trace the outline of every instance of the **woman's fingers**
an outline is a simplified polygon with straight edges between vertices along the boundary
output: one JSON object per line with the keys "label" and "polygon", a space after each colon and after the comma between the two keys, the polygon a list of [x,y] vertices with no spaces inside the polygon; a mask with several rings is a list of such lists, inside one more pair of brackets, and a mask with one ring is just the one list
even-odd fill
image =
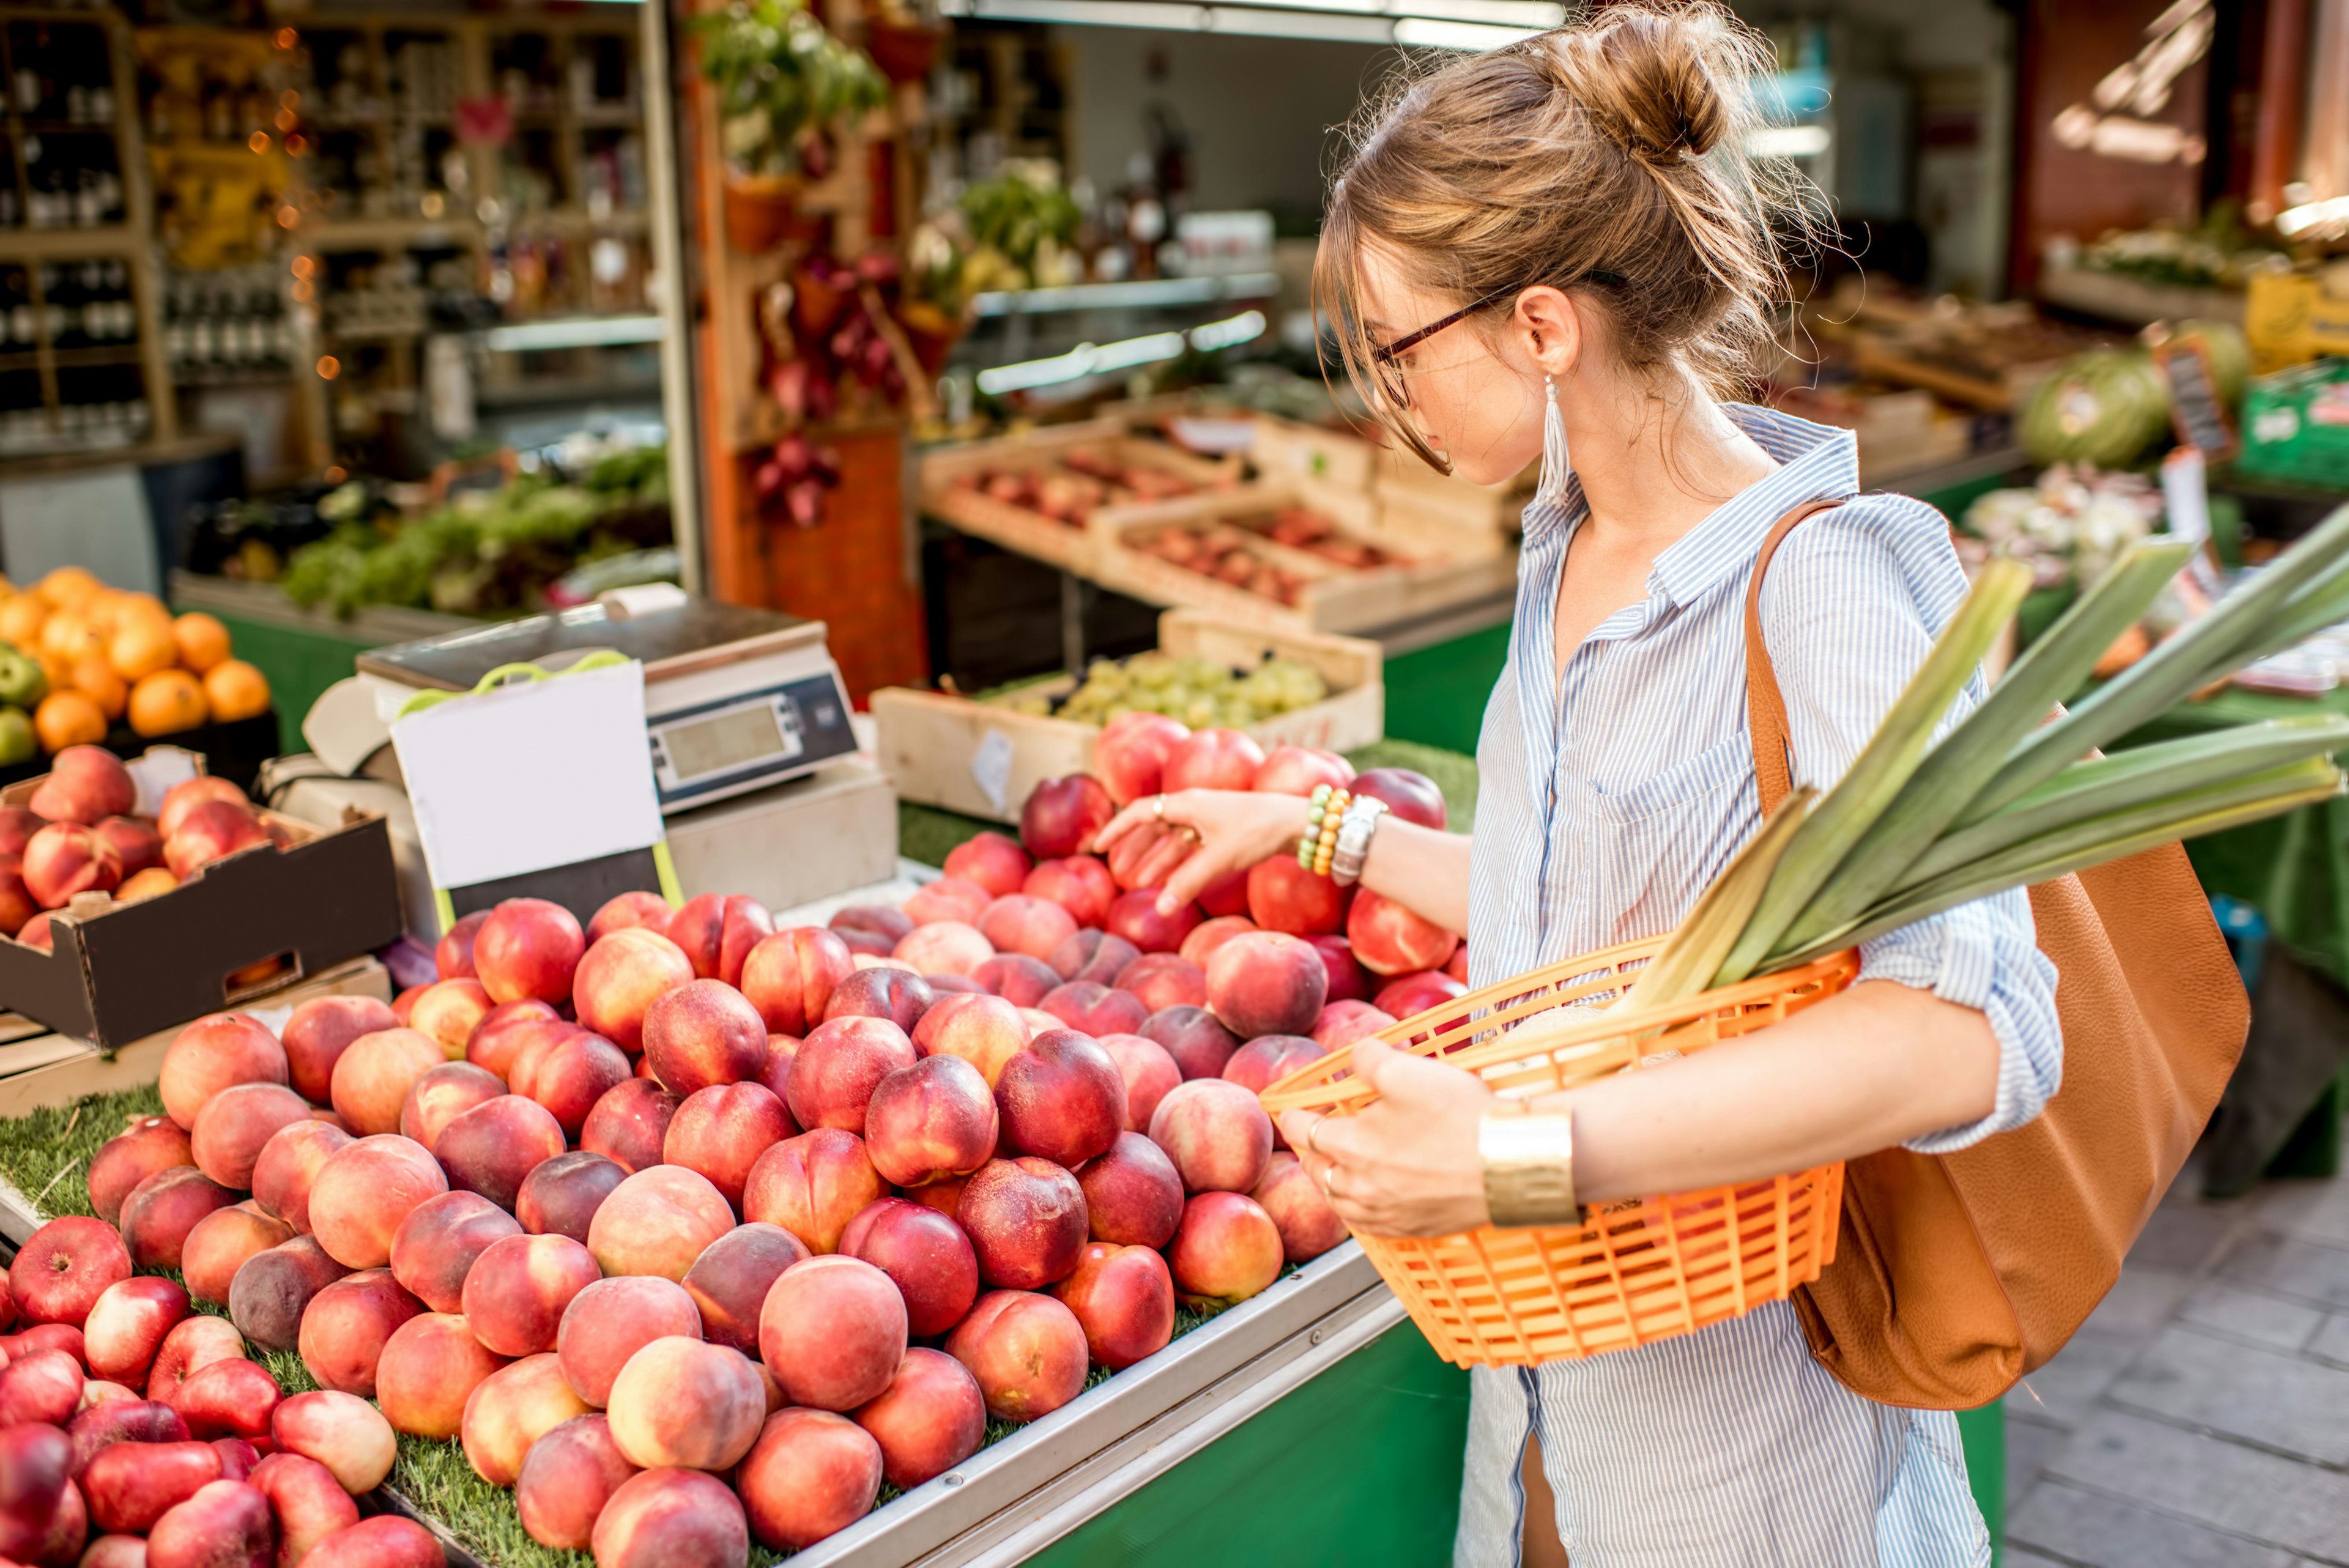
{"label": "woman's fingers", "polygon": [[1212,882],[1236,865],[1230,854],[1219,845],[1204,843],[1195,850],[1189,851],[1167,877],[1156,905],[1161,917],[1170,916],[1195,898]]}
{"label": "woman's fingers", "polygon": [[1110,846],[1143,823],[1154,820],[1155,796],[1145,795],[1138,798],[1123,808],[1096,835],[1092,847],[1095,854],[1105,853]]}
{"label": "woman's fingers", "polygon": [[1330,1118],[1323,1113],[1297,1109],[1282,1113],[1278,1122],[1282,1136],[1310,1170],[1316,1165],[1318,1128]]}

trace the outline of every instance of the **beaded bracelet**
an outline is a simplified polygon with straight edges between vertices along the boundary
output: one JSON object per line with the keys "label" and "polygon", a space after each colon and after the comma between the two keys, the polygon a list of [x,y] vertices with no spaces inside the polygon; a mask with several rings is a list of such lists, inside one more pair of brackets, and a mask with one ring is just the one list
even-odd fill
{"label": "beaded bracelet", "polygon": [[1343,815],[1351,796],[1346,788],[1318,784],[1309,801],[1308,829],[1299,841],[1297,858],[1301,868],[1322,875],[1329,874]]}

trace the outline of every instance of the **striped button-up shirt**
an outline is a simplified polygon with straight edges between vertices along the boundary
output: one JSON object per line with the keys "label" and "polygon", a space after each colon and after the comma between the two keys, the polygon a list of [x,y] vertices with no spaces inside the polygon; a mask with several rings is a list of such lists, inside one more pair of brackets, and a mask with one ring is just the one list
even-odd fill
{"label": "striped button-up shirt", "polygon": [[[1482,726],[1469,940],[1473,981],[1488,984],[1540,965],[1671,929],[1760,823],[1745,703],[1744,607],[1756,551],[1772,524],[1799,503],[1858,490],[1854,436],[1756,408],[1733,407],[1730,416],[1781,464],[1658,555],[1643,599],[1608,617],[1557,670],[1552,617],[1568,548],[1586,512],[1578,486],[1527,509],[1514,639]],[[1468,1463],[1454,1560],[1463,1568],[1515,1564],[1524,1501],[1516,1464],[1529,1429],[1537,1428],[1573,1568],[1974,1568],[1988,1562],[1988,1539],[1969,1491],[1954,1417],[1881,1407],[1847,1391],[1811,1360],[1792,1308],[1782,1302],[1673,1341],[1531,1369],[1475,1372]],[[1830,786],[1856,757],[1964,596],[1967,586],[1940,514],[1908,497],[1865,494],[1794,529],[1775,557],[1761,596],[1765,640],[1786,701],[1796,783]],[[2018,890],[1953,909],[1864,945],[1861,978],[1901,981],[1985,1012],[2002,1050],[1994,1110],[1985,1120],[1913,1140],[1919,1151],[1943,1152],[2031,1119],[2058,1085],[2062,1063],[2053,966],[2037,951],[2026,895]]]}

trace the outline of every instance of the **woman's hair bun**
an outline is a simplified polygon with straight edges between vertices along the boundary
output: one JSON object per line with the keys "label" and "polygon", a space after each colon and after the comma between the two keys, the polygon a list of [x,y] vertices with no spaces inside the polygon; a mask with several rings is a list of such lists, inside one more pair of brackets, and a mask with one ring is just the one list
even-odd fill
{"label": "woman's hair bun", "polygon": [[1568,88],[1606,134],[1642,161],[1667,161],[1682,156],[1703,156],[1732,135],[1751,91],[1737,77],[1745,51],[1711,5],[1624,5],[1602,11],[1587,29],[1553,36]]}

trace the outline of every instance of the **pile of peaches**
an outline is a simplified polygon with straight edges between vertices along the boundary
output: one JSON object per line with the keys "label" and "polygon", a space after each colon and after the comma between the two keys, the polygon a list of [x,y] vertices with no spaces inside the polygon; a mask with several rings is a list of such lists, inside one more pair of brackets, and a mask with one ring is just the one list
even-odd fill
{"label": "pile of peaches", "polygon": [[[1344,1240],[1343,1227],[1262,1111],[1257,1091],[1288,1068],[1461,990],[1450,937],[1423,972],[1401,974],[1396,921],[1274,859],[1170,918],[1157,914],[1157,882],[1178,860],[1161,839],[1106,861],[1082,853],[1114,804],[1109,785],[1088,775],[1040,787],[1014,840],[982,833],[902,908],[849,907],[824,927],[780,929],[753,898],[622,894],[585,928],[554,904],[518,898],[459,921],[435,950],[440,979],[384,1002],[338,996],[302,1003],[277,1035],[242,1013],[199,1020],[172,1042],[160,1070],[163,1106],[92,1158],[89,1219],[52,1221],[22,1253],[14,1276],[63,1402],[26,1417],[10,1392],[31,1358],[0,1372],[0,1419],[67,1424],[67,1454],[29,1486],[0,1485],[0,1554],[48,1563],[86,1528],[149,1532],[148,1565],[262,1560],[273,1528],[288,1561],[336,1563],[279,1455],[324,1464],[356,1488],[382,1478],[395,1433],[457,1440],[481,1478],[513,1490],[522,1524],[542,1543],[592,1551],[602,1568],[743,1563],[750,1542],[801,1549],[865,1516],[885,1481],[906,1489],[946,1472],[981,1447],[990,1418],[1026,1423],[1075,1399],[1094,1366],[1120,1370],[1169,1345],[1179,1303],[1206,1309],[1242,1301]],[[1210,779],[1293,790],[1350,771],[1335,756],[1125,724],[1102,739],[1121,791]],[[71,1427],[140,1417],[104,1477],[79,1462]],[[1440,823],[1441,796],[1419,775],[1392,771],[1352,784]],[[324,1394],[285,1397],[246,1345],[296,1350]],[[272,1454],[248,1471],[197,1456],[222,1440]],[[404,1535],[367,1562],[434,1561]],[[167,1553],[165,1541],[203,1542],[211,1558]],[[191,1295],[229,1316],[188,1315]]]}
{"label": "pile of peaches", "polygon": [[48,915],[83,893],[109,894],[118,902],[136,902],[168,892],[203,867],[247,848],[276,841],[283,826],[266,822],[235,783],[206,774],[187,780],[167,791],[153,819],[133,815],[137,788],[122,760],[98,745],[75,745],[57,753],[50,772],[23,806],[0,806],[0,933],[44,951],[53,948]]}

